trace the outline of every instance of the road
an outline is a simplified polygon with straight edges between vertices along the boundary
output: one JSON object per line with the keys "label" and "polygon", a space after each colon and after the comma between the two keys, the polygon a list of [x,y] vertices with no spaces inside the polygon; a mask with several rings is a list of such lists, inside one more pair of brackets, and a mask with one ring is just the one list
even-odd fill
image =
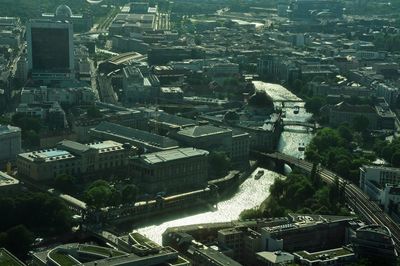
{"label": "road", "polygon": [[[369,200],[368,196],[363,193],[363,191],[355,185],[350,183],[343,178],[328,170],[320,167],[318,172],[323,180],[328,183],[334,183],[336,178],[338,178],[340,184],[345,184],[345,195],[347,203],[358,213],[370,223],[386,226],[390,231],[395,244],[396,250],[400,252],[400,226],[392,220],[375,202]],[[287,155],[280,153],[267,154],[263,153],[258,153],[264,156],[282,161],[300,168],[310,173],[312,168],[312,163]]]}

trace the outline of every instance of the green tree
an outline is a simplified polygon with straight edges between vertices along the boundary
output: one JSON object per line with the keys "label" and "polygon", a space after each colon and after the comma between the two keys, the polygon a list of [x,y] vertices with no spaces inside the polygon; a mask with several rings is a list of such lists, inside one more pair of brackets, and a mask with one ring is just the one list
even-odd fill
{"label": "green tree", "polygon": [[262,218],[264,215],[260,209],[258,208],[255,208],[251,209],[246,209],[241,212],[239,218],[240,220],[253,219]]}
{"label": "green tree", "polygon": [[113,193],[111,187],[107,181],[103,180],[97,180],[92,183],[86,191],[85,190],[84,197],[85,199],[88,204],[97,208],[105,207],[110,201],[110,199]]}
{"label": "green tree", "polygon": [[364,132],[368,129],[369,123],[369,121],[367,117],[363,115],[359,115],[355,117],[353,121],[353,126],[356,131],[360,132]]}
{"label": "green tree", "polygon": [[6,235],[4,241],[5,241],[4,246],[19,258],[25,258],[27,254],[30,249],[34,239],[33,236],[32,232],[29,231],[25,226],[21,225],[17,225],[7,230]]}
{"label": "green tree", "polygon": [[353,139],[353,133],[347,124],[343,124],[339,126],[338,131],[340,136],[348,142],[351,142]]}
{"label": "green tree", "polygon": [[58,190],[64,193],[69,194],[73,194],[77,192],[77,180],[74,176],[66,174],[62,174],[62,175],[57,176],[54,181],[54,187]]}
{"label": "green tree", "polygon": [[305,107],[306,111],[314,114],[315,115],[319,115],[320,111],[320,109],[324,106],[325,102],[323,98],[319,97],[313,97],[310,99],[306,100]]}
{"label": "green tree", "polygon": [[249,102],[249,105],[260,108],[267,108],[273,106],[273,101],[271,97],[264,91],[256,91],[249,99],[248,104]]}
{"label": "green tree", "polygon": [[400,151],[397,151],[392,155],[391,162],[394,167],[400,167]]}
{"label": "green tree", "polygon": [[21,128],[23,132],[24,131],[34,130],[37,134],[40,131],[41,127],[41,122],[39,118],[31,116],[21,113],[16,113],[12,118],[12,124]]}
{"label": "green tree", "polygon": [[94,105],[90,106],[87,110],[87,116],[91,118],[101,118],[102,116],[102,114],[98,108]]}
{"label": "green tree", "polygon": [[138,188],[134,185],[126,185],[122,190],[122,199],[123,203],[131,203],[131,204],[135,202],[137,197],[138,192]]}
{"label": "green tree", "polygon": [[216,151],[210,153],[208,162],[209,162],[210,169],[214,172],[217,177],[227,174],[231,167],[231,161],[229,157],[227,156],[225,152]]}

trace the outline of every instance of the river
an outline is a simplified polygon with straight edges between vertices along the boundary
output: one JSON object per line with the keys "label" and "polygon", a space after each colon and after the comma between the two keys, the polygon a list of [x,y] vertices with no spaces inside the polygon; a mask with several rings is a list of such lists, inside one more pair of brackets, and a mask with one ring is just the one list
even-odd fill
{"label": "river", "polygon": [[[137,229],[138,231],[154,241],[161,244],[161,234],[169,227],[179,226],[192,224],[216,222],[222,222],[234,220],[239,218],[239,214],[245,209],[257,207],[269,196],[269,188],[277,177],[282,177],[278,173],[264,169],[265,173],[260,179],[256,180],[252,177],[260,169],[256,169],[253,173],[251,178],[248,178],[239,188],[237,193],[229,199],[218,203],[216,210],[203,212],[198,214],[188,216],[177,219],[173,219],[156,224],[149,224],[143,227]],[[278,146],[278,151],[298,157],[304,157],[303,151],[299,151],[299,145],[307,145],[312,137],[312,133],[301,133],[288,131],[282,133]],[[265,90],[274,100],[299,100],[299,98],[283,87],[279,85],[260,82],[257,82],[256,88]],[[290,120],[305,121],[311,118],[311,115],[305,112],[304,103],[293,103],[285,105],[284,109],[286,112],[286,119]],[[294,105],[299,106],[299,111],[296,115],[293,109]]]}

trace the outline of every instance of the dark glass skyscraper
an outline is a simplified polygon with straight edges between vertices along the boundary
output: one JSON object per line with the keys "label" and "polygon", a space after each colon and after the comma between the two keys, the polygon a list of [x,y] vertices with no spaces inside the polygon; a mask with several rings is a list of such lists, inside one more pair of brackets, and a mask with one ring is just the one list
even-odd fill
{"label": "dark glass skyscraper", "polygon": [[32,20],[28,23],[27,30],[28,56],[29,70],[33,79],[51,79],[53,80],[68,79],[72,77],[74,72],[73,39],[73,35],[72,24],[66,22],[42,20]]}

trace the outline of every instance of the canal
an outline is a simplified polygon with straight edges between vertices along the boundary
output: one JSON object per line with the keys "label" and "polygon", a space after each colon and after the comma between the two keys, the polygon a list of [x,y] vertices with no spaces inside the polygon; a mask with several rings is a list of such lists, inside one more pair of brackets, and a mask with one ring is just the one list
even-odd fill
{"label": "canal", "polygon": [[[228,199],[218,203],[217,208],[213,211],[207,211],[192,215],[185,216],[178,219],[172,219],[155,224],[148,224],[136,230],[145,235],[154,241],[161,244],[161,234],[169,227],[201,223],[222,222],[238,219],[240,214],[243,210],[258,207],[269,195],[269,189],[276,178],[281,177],[278,173],[264,169],[264,175],[258,180],[253,178],[258,169],[253,172],[252,176],[242,183],[235,195]],[[304,157],[304,151],[299,150],[299,146],[306,146],[312,138],[312,132],[306,132],[303,128],[296,126],[290,126],[282,134],[278,146],[278,151],[298,157]],[[299,98],[283,87],[279,85],[260,82],[255,82],[256,89],[260,89],[264,90],[275,100],[294,100]],[[312,117],[304,110],[304,103],[300,102],[285,104],[284,110],[286,111],[286,119],[293,121],[306,121]],[[293,112],[297,105],[299,112]]]}

